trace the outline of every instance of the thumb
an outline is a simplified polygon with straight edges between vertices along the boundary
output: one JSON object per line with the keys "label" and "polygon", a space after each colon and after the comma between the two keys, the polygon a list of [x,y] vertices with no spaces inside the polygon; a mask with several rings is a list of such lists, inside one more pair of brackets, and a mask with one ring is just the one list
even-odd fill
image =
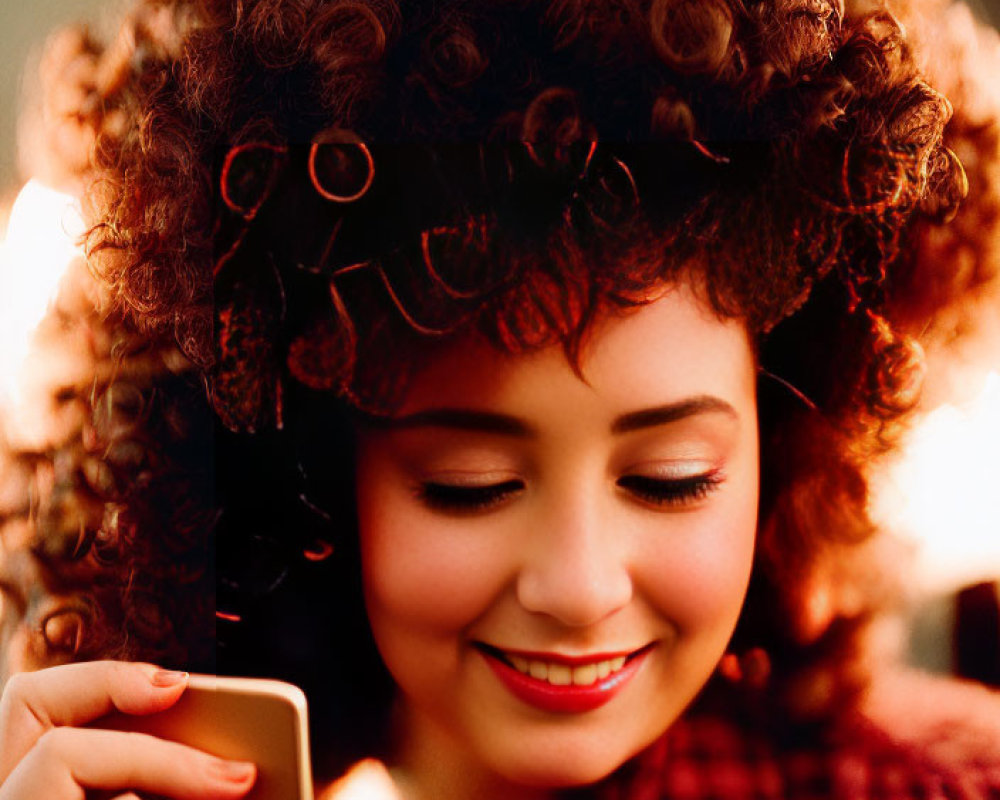
{"label": "thumb", "polygon": [[334,782],[319,796],[318,800],[401,800],[401,796],[386,768],[381,762],[373,759],[366,759],[353,766],[346,775]]}

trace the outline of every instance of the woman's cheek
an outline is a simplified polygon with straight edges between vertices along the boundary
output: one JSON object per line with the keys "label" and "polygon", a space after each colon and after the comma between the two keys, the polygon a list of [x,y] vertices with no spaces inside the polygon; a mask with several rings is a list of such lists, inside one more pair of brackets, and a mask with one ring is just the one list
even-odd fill
{"label": "woman's cheek", "polygon": [[655,520],[650,520],[650,528],[644,533],[636,583],[642,587],[641,591],[661,617],[669,619],[680,636],[688,636],[703,630],[717,631],[722,636],[722,629],[734,626],[744,598],[752,566],[757,519],[757,499],[755,487],[745,486],[699,511],[674,517],[658,531]]}
{"label": "woman's cheek", "polygon": [[386,618],[380,621],[430,633],[439,630],[442,635],[452,634],[485,611],[504,586],[507,555],[497,545],[500,533],[482,519],[450,518],[427,509],[410,492],[373,493],[365,499],[367,507],[359,509],[363,572],[366,596],[373,624],[379,626],[379,614]]}

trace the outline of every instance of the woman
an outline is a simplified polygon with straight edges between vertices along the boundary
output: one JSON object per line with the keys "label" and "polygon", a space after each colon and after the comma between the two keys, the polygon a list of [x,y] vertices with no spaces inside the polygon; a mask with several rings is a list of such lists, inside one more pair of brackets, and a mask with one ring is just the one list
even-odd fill
{"label": "woman", "polygon": [[[865,684],[856,644],[878,596],[839,576],[871,529],[865,513],[865,460],[891,446],[896,427],[919,395],[920,351],[893,319],[915,323],[892,290],[905,279],[896,251],[914,218],[946,219],[965,190],[961,166],[940,142],[949,104],[921,80],[899,26],[886,9],[819,3],[510,4],[491,8],[456,2],[405,12],[386,2],[141,5],[104,59],[83,39],[74,56],[97,64],[79,87],[89,99],[72,119],[83,139],[93,137],[90,262],[150,331],[168,331],[207,373],[210,400],[220,419],[220,619],[225,669],[273,671],[260,640],[270,621],[286,643],[318,642],[283,674],[321,677],[325,755],[343,761],[350,737],[389,760],[403,796],[545,796],[573,786],[593,793],[683,791],[683,775],[663,760],[664,731],[699,730],[678,718],[716,671],[762,684],[761,648],[770,654],[770,688],[731,697],[715,688],[700,700],[706,713],[757,726],[775,741],[856,701]],[[110,735],[71,727],[117,704],[142,713],[166,706],[182,692],[183,676],[128,665],[84,664],[23,678],[7,691],[2,797],[24,797],[56,768],[70,797],[83,786],[191,797],[234,797],[250,788],[252,768],[205,762],[169,743],[142,741],[117,750]],[[914,786],[960,778],[843,716],[849,753]],[[857,791],[822,767],[765,774],[751,792]],[[980,763],[966,780],[985,795],[991,779]],[[391,678],[372,670],[372,638]]]}

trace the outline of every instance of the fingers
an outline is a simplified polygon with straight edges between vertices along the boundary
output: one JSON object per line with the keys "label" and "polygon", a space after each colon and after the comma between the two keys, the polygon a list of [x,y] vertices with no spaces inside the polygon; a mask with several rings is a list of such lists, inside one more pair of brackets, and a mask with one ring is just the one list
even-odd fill
{"label": "fingers", "polygon": [[400,795],[391,777],[383,764],[373,759],[367,759],[357,764],[344,776],[328,787],[321,795],[319,800],[400,800]]}
{"label": "fingers", "polygon": [[0,785],[47,730],[59,726],[73,726],[85,724],[115,709],[132,714],[152,713],[169,707],[181,696],[188,678],[184,673],[165,672],[149,664],[105,661],[95,661],[61,666],[35,672],[16,675],[9,680],[0,701]]}
{"label": "fingers", "polygon": [[[60,727],[49,730],[15,769],[0,789],[0,800],[25,800],[38,797],[75,799],[84,797],[83,787],[100,790],[132,790],[180,800],[234,800],[245,795],[253,785],[255,773],[254,765],[221,760],[185,746],[137,733]],[[100,753],[102,758],[94,758],[94,753]]]}

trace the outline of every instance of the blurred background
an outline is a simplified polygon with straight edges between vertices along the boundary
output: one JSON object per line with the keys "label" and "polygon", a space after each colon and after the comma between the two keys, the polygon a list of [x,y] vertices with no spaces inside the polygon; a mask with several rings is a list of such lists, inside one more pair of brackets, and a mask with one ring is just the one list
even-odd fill
{"label": "blurred background", "polygon": [[[985,311],[977,316],[989,319],[961,350],[946,348],[931,353],[928,398],[901,458],[880,466],[872,508],[875,518],[895,535],[896,548],[891,557],[907,559],[908,592],[905,606],[899,610],[895,637],[909,662],[935,672],[962,674],[1000,687],[1000,444],[1000,290],[994,287],[980,300]],[[18,155],[18,115],[36,85],[35,77],[47,34],[61,23],[84,22],[106,39],[125,2],[121,0],[0,0],[0,238],[0,339],[8,350],[14,334],[9,332],[18,314],[40,318],[59,279],[59,273],[17,289],[8,266],[18,253],[28,254],[36,267],[45,262],[64,265],[73,255],[72,235],[81,224],[68,199],[38,186],[24,194],[13,216],[28,220],[34,215],[48,219],[44,224],[25,223],[17,234],[13,223],[4,237],[15,198],[27,177]],[[1000,22],[1000,0],[967,0],[976,17],[996,27]],[[999,94],[986,106],[994,121],[1000,105]],[[11,368],[0,359],[0,392]],[[72,640],[73,629],[58,628],[56,634]],[[4,500],[3,474],[0,469],[0,513]],[[968,164],[968,154],[958,154]]]}
{"label": "blurred background", "polygon": [[18,114],[26,90],[30,91],[32,80],[24,80],[35,72],[47,34],[60,24],[85,22],[99,31],[107,30],[125,4],[119,0],[35,0],[31,2],[16,0],[0,0],[0,101],[0,197],[9,200],[18,187],[19,175],[16,152],[16,138]]}

